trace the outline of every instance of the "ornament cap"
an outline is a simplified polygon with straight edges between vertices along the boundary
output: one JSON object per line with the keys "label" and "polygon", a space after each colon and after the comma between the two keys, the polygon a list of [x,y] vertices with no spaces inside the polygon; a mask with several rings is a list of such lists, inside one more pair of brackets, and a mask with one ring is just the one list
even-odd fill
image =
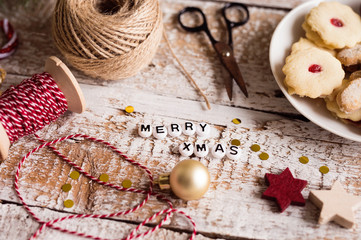
{"label": "ornament cap", "polygon": [[161,190],[171,189],[169,188],[171,188],[170,183],[170,173],[164,173],[166,174],[161,174],[157,180],[157,184],[158,184]]}

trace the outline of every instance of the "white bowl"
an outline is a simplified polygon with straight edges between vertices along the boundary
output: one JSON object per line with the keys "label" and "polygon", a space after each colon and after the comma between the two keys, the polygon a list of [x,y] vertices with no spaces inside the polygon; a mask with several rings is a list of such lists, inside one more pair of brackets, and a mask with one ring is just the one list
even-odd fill
{"label": "white bowl", "polygon": [[[285,62],[285,58],[289,55],[291,47],[294,42],[298,41],[300,37],[305,36],[304,31],[301,26],[304,20],[305,16],[311,9],[319,4],[322,0],[314,0],[300,5],[287,14],[278,25],[273,34],[271,42],[269,55],[271,68],[278,85],[290,103],[304,116],[317,125],[335,134],[348,139],[361,142],[361,129],[354,126],[343,123],[341,120],[335,118],[327,109],[323,99],[312,99],[305,97],[300,97],[288,94],[287,90],[284,84],[284,78],[285,76],[282,71],[282,68]],[[360,0],[340,0],[338,1],[353,8],[354,11],[358,13],[361,2]]]}

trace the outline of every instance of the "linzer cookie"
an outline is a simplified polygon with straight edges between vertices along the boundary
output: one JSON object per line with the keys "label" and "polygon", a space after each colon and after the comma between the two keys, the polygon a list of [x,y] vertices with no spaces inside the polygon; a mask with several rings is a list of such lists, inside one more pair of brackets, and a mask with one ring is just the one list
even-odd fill
{"label": "linzer cookie", "polygon": [[324,97],[332,93],[334,89],[340,86],[345,74],[339,61],[328,52],[317,48],[307,48],[303,50],[293,51],[286,59],[286,63],[282,69],[285,75],[285,84],[288,88],[289,94],[296,94],[302,97],[306,96],[312,98]]}
{"label": "linzer cookie", "polygon": [[323,47],[327,47],[331,49],[341,49],[347,47],[351,48],[361,41],[361,17],[353,11],[349,6],[336,2],[321,2],[318,6],[312,9],[306,17],[303,27],[306,32],[306,37]]}

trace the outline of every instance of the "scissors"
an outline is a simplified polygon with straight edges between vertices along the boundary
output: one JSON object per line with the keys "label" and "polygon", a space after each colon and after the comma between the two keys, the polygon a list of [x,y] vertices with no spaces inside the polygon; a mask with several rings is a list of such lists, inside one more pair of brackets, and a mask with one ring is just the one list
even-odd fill
{"label": "scissors", "polygon": [[[240,70],[235,59],[233,50],[232,29],[236,27],[241,26],[247,23],[249,19],[249,12],[247,6],[243,4],[239,3],[227,3],[222,9],[222,14],[225,21],[228,33],[228,44],[224,42],[216,41],[211,34],[207,24],[206,17],[202,10],[196,7],[187,7],[180,11],[178,15],[178,21],[183,29],[189,32],[205,32],[212,44],[220,60],[224,66],[233,77],[229,79],[225,79],[225,85],[229,99],[232,100],[232,96],[233,80],[234,79],[246,97],[248,97],[247,89]],[[196,26],[189,26],[185,25],[182,21],[182,15],[188,13],[198,13],[202,16],[202,23]],[[241,9],[244,14],[242,14],[242,18],[238,21],[232,21],[228,18],[226,13],[228,9],[232,8],[237,9]],[[195,16],[194,14],[191,16]]]}

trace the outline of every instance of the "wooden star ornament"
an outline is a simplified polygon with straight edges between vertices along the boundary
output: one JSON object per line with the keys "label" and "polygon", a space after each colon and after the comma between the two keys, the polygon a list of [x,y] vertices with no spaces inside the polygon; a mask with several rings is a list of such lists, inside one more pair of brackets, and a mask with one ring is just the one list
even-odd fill
{"label": "wooden star ornament", "polygon": [[321,208],[321,211],[319,219],[319,224],[324,224],[333,221],[346,228],[351,228],[354,226],[355,220],[353,211],[361,206],[361,197],[355,196],[347,193],[343,188],[340,182],[336,180],[330,190],[315,190],[310,192],[309,199],[312,202],[319,208]]}
{"label": "wooden star ornament", "polygon": [[265,176],[266,184],[270,186],[266,190],[262,195],[262,199],[263,198],[271,200],[276,200],[280,210],[282,212],[291,204],[301,206],[305,206],[305,200],[300,192],[307,186],[307,181],[299,179],[294,178],[288,167],[282,173],[278,175],[274,174],[266,173]]}

